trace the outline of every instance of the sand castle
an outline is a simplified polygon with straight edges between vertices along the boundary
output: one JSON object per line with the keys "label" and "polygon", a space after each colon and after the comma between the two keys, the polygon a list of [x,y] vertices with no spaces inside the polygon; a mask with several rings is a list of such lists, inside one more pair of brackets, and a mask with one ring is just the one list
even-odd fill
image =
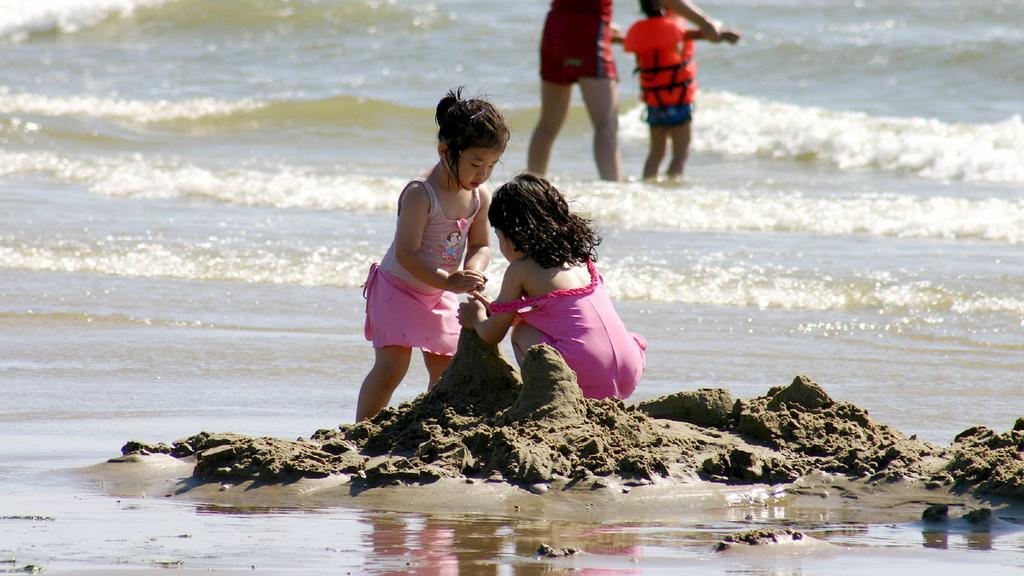
{"label": "sand castle", "polygon": [[352,492],[398,484],[428,484],[444,478],[508,483],[533,492],[602,488],[613,484],[628,488],[657,482],[787,483],[813,472],[835,473],[869,484],[902,481],[920,484],[924,489],[1024,497],[1024,417],[1004,435],[981,427],[962,432],[948,448],[939,448],[873,421],[866,410],[829,397],[822,387],[800,375],[788,386],[772,388],[765,396],[734,402],[727,390],[709,389],[681,392],[629,407],[616,399],[583,399],[573,373],[551,347],[537,346],[528,351],[521,374],[496,350],[464,330],[455,359],[436,386],[413,401],[385,410],[369,421],[317,431],[308,439],[287,440],[203,432],[171,444],[126,443],[121,461],[139,455],[162,453],[183,459],[194,458],[193,483],[224,482],[284,483],[313,478],[337,478],[352,486]]}

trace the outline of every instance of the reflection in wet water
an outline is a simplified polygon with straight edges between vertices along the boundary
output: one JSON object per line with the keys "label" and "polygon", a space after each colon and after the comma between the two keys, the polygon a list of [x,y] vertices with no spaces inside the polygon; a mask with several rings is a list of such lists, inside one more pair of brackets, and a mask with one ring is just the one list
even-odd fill
{"label": "reflection in wet water", "polygon": [[[456,553],[458,539],[463,536],[453,526],[438,520],[386,513],[370,512],[359,518],[371,527],[362,539],[367,548],[373,552],[365,557],[364,568],[368,574],[410,574],[428,576],[449,576],[459,574],[459,559]],[[494,573],[486,570],[480,574]]]}
{"label": "reflection in wet water", "polygon": [[[825,509],[807,505],[778,510],[777,500],[702,508],[675,518],[652,521],[602,521],[600,516],[569,521],[537,511],[528,513],[517,508],[503,515],[390,512],[356,508],[198,505],[165,498],[114,498],[101,494],[82,494],[80,489],[36,478],[33,485],[0,481],[0,558],[17,557],[20,565],[37,564],[54,573],[88,570],[106,574],[108,566],[152,568],[159,562],[171,562],[193,572],[242,571],[259,575],[339,576],[343,574],[528,576],[579,575],[712,576],[733,575],[772,576],[836,573],[870,576],[929,573],[935,576],[1020,574],[1024,532],[1019,511],[997,508],[987,533],[956,518],[941,527],[914,522],[871,523],[848,520],[860,516],[839,510],[842,522],[821,521]],[[757,528],[784,527],[800,530],[819,545],[810,549],[765,546],[714,553],[711,548],[725,535]],[[579,554],[553,558],[537,556],[541,543],[556,549],[578,548]],[[30,518],[55,518],[40,522]]]}
{"label": "reflection in wet water", "polygon": [[[580,523],[532,518],[505,518],[466,516],[442,516],[364,511],[358,517],[368,528],[362,536],[365,554],[361,571],[367,574],[386,575],[404,574],[438,576],[461,574],[504,576],[574,575],[597,576],[654,574],[741,574],[763,576],[804,575],[822,551],[792,550],[782,554],[761,550],[765,555],[742,557],[714,554],[711,546],[727,534],[769,524],[727,521],[689,526],[674,524],[606,524]],[[814,524],[792,526],[817,540],[835,544],[828,554],[843,554],[844,562],[856,561],[866,541],[887,549],[901,549],[919,534],[926,549],[995,550],[992,532],[953,533],[937,531],[927,532],[912,524],[879,526]],[[542,543],[560,551],[575,549],[580,553],[557,557],[539,557],[538,548]],[[1018,543],[1009,547],[1021,550],[1020,537],[1013,538]]]}
{"label": "reflection in wet water", "polygon": [[[993,550],[993,534],[989,531],[958,533],[952,533],[943,530],[927,531],[922,531],[923,546],[927,548],[940,549],[947,549],[960,546],[973,550]],[[954,541],[951,545],[951,536]],[[962,545],[957,543],[962,541]]]}
{"label": "reflection in wet water", "polygon": [[[539,520],[503,519],[466,516],[441,517],[381,512],[364,512],[359,519],[371,528],[362,536],[368,552],[363,563],[364,573],[381,575],[400,574],[439,576],[462,574],[529,576],[543,574],[623,575],[644,573],[635,565],[643,553],[639,532],[628,526],[600,526]],[[538,548],[544,543],[558,550],[575,549],[580,553],[556,558],[543,558],[538,555]],[[613,564],[622,564],[622,568],[578,565],[577,558],[614,557]]]}

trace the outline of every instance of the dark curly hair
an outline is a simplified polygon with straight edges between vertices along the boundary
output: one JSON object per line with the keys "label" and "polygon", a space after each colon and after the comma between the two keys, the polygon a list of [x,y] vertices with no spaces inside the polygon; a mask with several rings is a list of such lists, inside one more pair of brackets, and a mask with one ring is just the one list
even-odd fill
{"label": "dark curly hair", "polygon": [[458,166],[461,155],[465,150],[472,148],[501,149],[503,152],[510,138],[510,132],[501,113],[489,102],[480,98],[462,99],[463,86],[449,91],[436,107],[435,121],[439,127],[438,141],[449,146],[445,164],[456,183],[460,182]]}
{"label": "dark curly hair", "polygon": [[652,18],[664,15],[665,13],[662,7],[660,0],[640,0],[640,8],[647,18]]}
{"label": "dark curly hair", "polygon": [[547,268],[579,264],[588,260],[597,260],[596,248],[602,240],[594,230],[591,221],[571,212],[563,195],[543,177],[532,173],[522,173],[501,186],[494,192],[488,215],[491,225],[507,237],[515,249],[523,253],[543,267]]}

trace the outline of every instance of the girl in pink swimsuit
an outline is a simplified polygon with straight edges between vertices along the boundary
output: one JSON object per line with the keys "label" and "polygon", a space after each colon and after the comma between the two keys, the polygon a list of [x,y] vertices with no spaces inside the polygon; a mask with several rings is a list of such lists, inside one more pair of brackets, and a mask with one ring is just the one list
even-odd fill
{"label": "girl in pink swimsuit", "polygon": [[511,326],[513,348],[520,363],[526,350],[536,344],[549,344],[561,353],[567,364],[575,372],[584,396],[597,399],[610,397],[625,398],[632,394],[643,372],[646,344],[642,336],[628,332],[614,308],[595,267],[596,247],[600,242],[589,221],[570,212],[563,196],[543,177],[527,173],[518,176],[495,191],[488,215],[499,239],[501,252],[509,261],[497,301],[489,302],[477,292],[472,293],[474,300],[460,305],[459,319],[463,326],[475,330],[484,341],[494,344],[501,342]]}
{"label": "girl in pink swimsuit", "polygon": [[509,131],[498,109],[482,99],[461,99],[461,89],[449,92],[436,108],[439,162],[423,176],[412,180],[399,196],[395,238],[381,263],[372,265],[364,289],[366,304],[365,338],[373,342],[376,359],[359,392],[356,421],[372,417],[385,407],[408,371],[412,348],[421,348],[431,387],[454,356],[460,330],[456,316],[458,304],[455,294],[481,289],[485,281],[483,273],[491,259],[487,218],[490,196],[480,185],[488,180],[509,139]]}

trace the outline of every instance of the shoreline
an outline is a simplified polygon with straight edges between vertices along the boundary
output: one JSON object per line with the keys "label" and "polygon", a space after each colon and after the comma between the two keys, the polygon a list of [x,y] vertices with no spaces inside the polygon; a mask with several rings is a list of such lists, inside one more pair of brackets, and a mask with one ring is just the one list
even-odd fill
{"label": "shoreline", "polygon": [[[550,490],[540,495],[504,482],[472,481],[448,478],[422,485],[408,484],[366,489],[353,494],[349,478],[301,479],[287,483],[229,482],[195,482],[188,463],[160,454],[133,458],[128,462],[104,463],[67,472],[109,496],[123,498],[155,498],[243,510],[306,510],[346,508],[419,514],[480,514],[492,516],[529,517],[542,513],[545,519],[572,521],[597,518],[614,523],[670,522],[682,518],[706,517],[716,522],[736,519],[720,512],[730,506],[786,509],[785,518],[798,518],[802,510],[827,511],[836,522],[863,524],[918,523],[953,533],[977,531],[1024,531],[1024,502],[1012,499],[924,488],[919,482],[903,481],[882,484],[819,472],[785,484],[727,484],[696,479],[671,478],[636,487],[606,479],[601,488],[581,487]],[[931,524],[922,520],[922,514],[929,506],[944,504],[950,508],[948,519]],[[967,512],[986,509],[995,510],[993,517],[983,525],[966,521]]]}
{"label": "shoreline", "polygon": [[[241,518],[248,529],[236,524],[218,537],[190,529],[191,537],[176,546],[199,550],[163,556],[183,560],[181,569],[207,565],[212,573],[235,574],[235,569],[222,569],[217,564],[245,562],[245,571],[255,574],[338,574],[346,571],[322,568],[333,558],[358,563],[389,562],[391,541],[402,541],[409,573],[445,573],[445,565],[471,566],[486,561],[524,575],[541,574],[544,570],[619,569],[646,574],[729,574],[738,570],[831,569],[844,564],[844,574],[894,574],[923,568],[940,576],[962,574],[965,567],[985,566],[986,574],[1010,574],[1017,553],[1012,545],[1024,532],[1024,506],[1017,502],[925,489],[919,483],[899,482],[876,485],[831,474],[815,474],[786,485],[727,485],[717,482],[664,480],[623,492],[615,486],[594,490],[580,488],[536,494],[503,482],[485,482],[470,486],[457,479],[442,479],[429,484],[391,486],[366,490],[353,497],[337,479],[313,479],[256,487],[250,480],[221,489],[221,483],[204,483],[176,494],[168,491],[190,484],[190,464],[165,455],[149,455],[118,463],[105,463],[65,472],[70,478],[94,491],[99,504],[114,497],[127,516],[154,506],[159,521],[143,533],[172,535],[186,529],[174,517],[181,515],[206,523]],[[306,545],[271,538],[276,553],[297,563],[295,569],[267,568],[268,559],[256,560],[252,571],[246,559],[214,560],[200,552],[212,546],[243,549],[264,530],[276,535],[289,517],[295,539],[312,538]],[[761,542],[768,545],[734,545],[720,552],[715,547],[752,531],[778,533],[788,529],[802,534],[801,541]],[[939,502],[950,505],[949,520],[938,524],[921,521],[922,510]],[[359,546],[340,544],[331,529],[373,534]],[[992,521],[983,526],[965,521],[968,511],[993,509]],[[149,575],[168,568],[142,566],[107,573]],[[538,553],[541,545],[579,553],[547,557]],[[91,574],[77,569],[64,571],[47,569],[47,573]],[[439,535],[443,538],[428,547],[424,539]]]}
{"label": "shoreline", "polygon": [[[525,575],[594,568],[649,574],[728,574],[737,570],[832,569],[839,564],[852,574],[902,574],[922,567],[942,576],[983,569],[990,575],[1013,572],[1024,527],[1024,502],[1014,495],[1012,459],[974,459],[981,456],[1012,457],[1021,429],[1002,434],[976,427],[959,434],[949,447],[936,447],[872,421],[865,410],[830,398],[816,383],[801,377],[760,397],[734,401],[725,390],[686,391],[630,406],[614,400],[583,400],[572,374],[552,349],[532,348],[520,375],[497,351],[464,334],[456,360],[435,389],[363,423],[322,430],[299,440],[203,432],[168,445],[127,442],[122,455],[87,467],[29,474],[36,478],[16,488],[5,509],[15,511],[0,527],[32,526],[33,531],[83,534],[88,548],[34,561],[52,574],[115,573],[149,575],[168,567],[209,573],[300,574],[359,573],[399,563],[406,572],[441,573],[463,566],[486,566]],[[60,476],[75,485],[54,490],[71,504],[39,505],[40,486]]]}

